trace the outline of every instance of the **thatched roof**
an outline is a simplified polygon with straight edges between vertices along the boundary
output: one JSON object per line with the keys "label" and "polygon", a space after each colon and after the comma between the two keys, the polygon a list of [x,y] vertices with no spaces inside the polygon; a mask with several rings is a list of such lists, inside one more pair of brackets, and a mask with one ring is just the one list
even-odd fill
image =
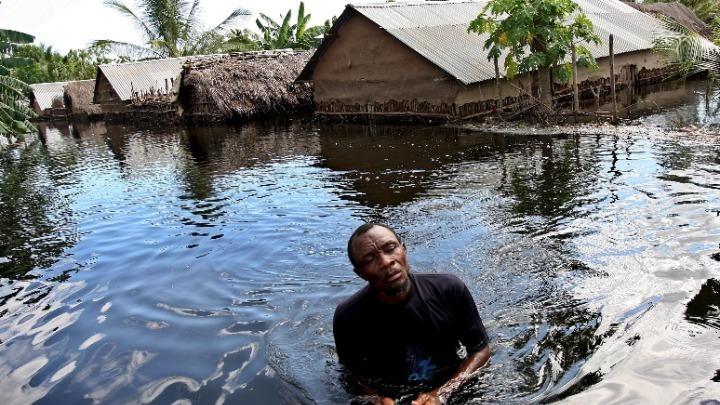
{"label": "thatched roof", "polygon": [[294,111],[309,110],[313,107],[311,83],[293,83],[309,59],[311,52],[299,52],[283,50],[240,53],[190,61],[184,65],[178,98],[184,117],[198,121],[243,121],[257,117],[288,113]]}
{"label": "thatched roof", "polygon": [[643,3],[625,3],[642,12],[656,16],[661,16],[668,17],[688,28],[703,35],[709,35],[710,31],[706,24],[689,8],[683,4],[678,2],[670,3],[653,3],[649,4]]}
{"label": "thatched roof", "polygon": [[95,84],[95,80],[83,80],[79,81],[69,82],[65,87],[63,96],[66,108],[70,115],[99,115],[101,112],[100,105],[92,104],[94,95]]}

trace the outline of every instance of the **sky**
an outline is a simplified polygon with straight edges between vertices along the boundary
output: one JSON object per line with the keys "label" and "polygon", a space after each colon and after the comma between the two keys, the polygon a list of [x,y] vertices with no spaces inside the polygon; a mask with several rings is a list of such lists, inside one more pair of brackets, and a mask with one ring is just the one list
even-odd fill
{"label": "sky", "polygon": [[[85,48],[95,39],[109,39],[142,44],[142,37],[131,22],[114,11],[103,5],[103,0],[0,0],[0,28],[19,30],[35,36],[36,42],[50,45],[56,50],[64,53],[71,49]],[[295,17],[300,0],[201,0],[201,19],[208,29],[217,25],[236,8],[241,7],[248,9],[256,14],[260,12],[276,19],[291,8]],[[312,14],[311,24],[318,25],[333,16],[339,16],[347,3],[352,0],[305,0],[305,11]],[[256,15],[242,18],[238,24],[240,28],[254,28]],[[137,0],[124,0],[125,3],[134,8]],[[383,2],[385,0],[361,0],[362,3]]]}

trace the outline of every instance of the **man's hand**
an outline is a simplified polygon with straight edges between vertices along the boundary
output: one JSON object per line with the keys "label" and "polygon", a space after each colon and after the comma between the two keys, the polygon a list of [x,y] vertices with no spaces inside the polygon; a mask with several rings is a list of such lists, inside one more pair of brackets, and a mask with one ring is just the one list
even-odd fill
{"label": "man's hand", "polygon": [[437,390],[426,393],[422,393],[413,401],[411,405],[444,405],[445,401],[441,398],[437,391]]}
{"label": "man's hand", "polygon": [[378,401],[376,401],[376,404],[381,405],[393,405],[395,404],[395,400],[391,398],[387,397],[377,397]]}

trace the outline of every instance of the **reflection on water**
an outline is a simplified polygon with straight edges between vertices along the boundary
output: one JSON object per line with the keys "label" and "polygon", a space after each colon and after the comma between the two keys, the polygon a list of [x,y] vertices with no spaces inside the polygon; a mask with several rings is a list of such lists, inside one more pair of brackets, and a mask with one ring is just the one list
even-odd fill
{"label": "reflection on water", "polygon": [[696,323],[706,325],[720,330],[720,282],[716,279],[709,279],[701,287],[699,292],[688,302],[685,314],[686,319]]}
{"label": "reflection on water", "polygon": [[491,336],[494,354],[491,364],[457,394],[454,403],[502,403],[562,400],[600,402],[611,398],[633,402],[684,402],[717,398],[718,301],[717,260],[720,224],[720,148],[687,140],[625,136],[529,136],[469,133],[448,128],[267,123],[235,128],[224,127],[145,131],[101,124],[43,131],[41,144],[5,152],[1,158],[0,343],[0,403],[137,403],[346,403],[349,399],[340,384],[330,324],[335,305],[362,285],[347,264],[344,247],[347,235],[363,220],[383,220],[398,228],[408,244],[413,271],[455,273],[469,285]]}

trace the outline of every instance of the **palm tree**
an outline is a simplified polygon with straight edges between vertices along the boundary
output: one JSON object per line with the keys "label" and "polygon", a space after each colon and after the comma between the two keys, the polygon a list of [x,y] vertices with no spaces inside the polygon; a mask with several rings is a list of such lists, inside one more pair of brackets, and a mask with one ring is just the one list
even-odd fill
{"label": "palm tree", "polygon": [[324,25],[318,26],[308,26],[312,14],[305,14],[304,2],[300,2],[298,10],[298,15],[295,24],[291,26],[292,10],[289,10],[285,15],[281,15],[282,23],[279,23],[266,15],[261,13],[256,22],[261,34],[260,42],[264,49],[279,49],[283,48],[308,49],[318,46],[321,39],[319,37],[328,32],[331,26],[330,20],[326,21]]}
{"label": "palm tree", "polygon": [[145,40],[145,44],[141,45],[111,40],[99,40],[94,42],[93,46],[108,46],[118,54],[138,58],[157,58],[186,56],[213,53],[222,51],[225,45],[224,30],[240,17],[250,15],[249,11],[243,8],[237,8],[224,20],[212,29],[206,31],[201,29],[198,14],[200,0],[137,0],[142,14],[136,14],[130,7],[118,0],[105,0],[105,5],[119,12],[130,19],[141,31]]}
{"label": "palm tree", "polygon": [[26,59],[13,56],[13,51],[22,44],[32,43],[35,39],[31,35],[16,31],[0,29],[0,133],[9,139],[13,136],[21,139],[24,134],[35,131],[35,127],[28,120],[36,116],[29,107],[27,95],[31,90],[27,84],[10,76],[11,70],[18,67],[25,66],[33,62]]}
{"label": "palm tree", "polygon": [[231,52],[235,52],[256,51],[262,49],[260,36],[256,33],[247,29],[231,29],[227,37],[226,44],[226,51]]}
{"label": "palm tree", "polygon": [[[687,75],[692,74],[702,71],[707,71],[710,75],[716,79],[720,78],[720,46],[698,33],[668,18],[662,19],[666,31],[656,36],[653,40],[655,49],[669,56],[672,63],[678,64]],[[720,30],[716,33],[720,35]]]}
{"label": "palm tree", "polygon": [[[720,46],[705,37],[678,23],[671,19],[663,18],[663,24],[668,31],[656,36],[653,40],[655,49],[670,57],[670,62],[678,65],[684,75],[688,76],[700,72],[708,72],[706,98],[706,103],[709,110],[710,101],[720,96]],[[715,37],[720,38],[720,28],[715,27]]]}

